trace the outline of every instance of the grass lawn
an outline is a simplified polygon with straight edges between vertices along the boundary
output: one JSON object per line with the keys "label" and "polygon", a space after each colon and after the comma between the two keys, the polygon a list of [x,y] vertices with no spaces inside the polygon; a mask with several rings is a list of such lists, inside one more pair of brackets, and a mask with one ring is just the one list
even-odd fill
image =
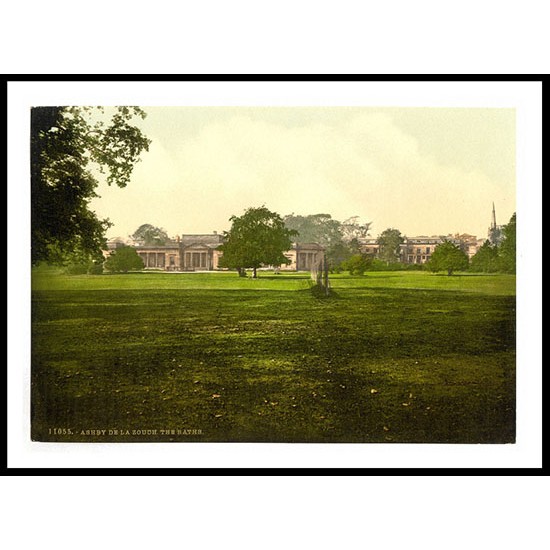
{"label": "grass lawn", "polygon": [[33,271],[32,348],[32,439],[47,441],[348,442],[506,443],[515,441],[515,276],[462,274],[450,277],[422,272],[372,272],[360,277],[332,275],[333,297],[320,299],[311,292],[308,274],[260,274],[258,279],[240,278],[234,273],[139,273],[123,275],[67,276],[40,269]]}

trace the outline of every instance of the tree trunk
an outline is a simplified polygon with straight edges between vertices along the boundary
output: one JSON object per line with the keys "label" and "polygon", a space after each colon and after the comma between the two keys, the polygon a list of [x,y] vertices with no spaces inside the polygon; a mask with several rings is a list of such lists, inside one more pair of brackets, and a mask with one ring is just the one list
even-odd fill
{"label": "tree trunk", "polygon": [[255,266],[253,269],[253,278],[257,278],[257,269]]}
{"label": "tree trunk", "polygon": [[246,276],[246,272],[244,268],[240,267],[238,269],[237,267],[239,277],[244,277]]}
{"label": "tree trunk", "polygon": [[447,270],[448,276],[451,276],[453,272],[453,270],[451,269],[449,269]]}
{"label": "tree trunk", "polygon": [[325,295],[328,296],[329,294],[329,281],[328,272],[329,272],[327,259],[325,257],[323,260],[323,276],[324,274],[323,283],[325,291]]}

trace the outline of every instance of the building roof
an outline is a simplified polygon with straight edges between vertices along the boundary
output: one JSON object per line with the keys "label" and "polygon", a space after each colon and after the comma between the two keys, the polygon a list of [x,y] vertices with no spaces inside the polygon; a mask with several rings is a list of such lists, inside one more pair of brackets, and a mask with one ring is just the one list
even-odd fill
{"label": "building roof", "polygon": [[293,243],[292,245],[292,249],[298,250],[297,249],[303,250],[307,249],[308,250],[324,250],[324,247],[320,245],[317,243]]}
{"label": "building roof", "polygon": [[171,242],[164,245],[134,245],[134,249],[141,251],[150,251],[171,250],[176,250],[180,247],[177,242]]}
{"label": "building roof", "polygon": [[223,235],[215,233],[216,234],[207,234],[185,235],[181,235],[180,242],[184,248],[195,246],[199,246],[211,248],[216,248],[223,243]]}
{"label": "building roof", "polygon": [[409,237],[405,239],[405,244],[408,243],[428,243],[428,244],[436,242],[436,243],[440,243],[444,238],[445,237],[437,236],[416,236],[414,237]]}

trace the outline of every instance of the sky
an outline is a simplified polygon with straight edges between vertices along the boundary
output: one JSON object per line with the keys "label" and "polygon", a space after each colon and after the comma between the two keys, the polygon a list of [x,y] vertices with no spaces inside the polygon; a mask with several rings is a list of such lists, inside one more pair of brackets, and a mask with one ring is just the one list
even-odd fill
{"label": "sky", "polygon": [[170,236],[229,230],[231,215],[242,215],[246,209],[263,205],[281,215],[326,213],[340,221],[356,215],[361,223],[372,222],[370,234],[373,238],[392,226],[408,236],[466,233],[486,238],[494,201],[498,224],[507,223],[516,209],[515,158],[515,110],[511,108],[411,108],[327,107],[144,107],[148,117],[135,122],[153,142],[135,167],[130,184],[122,189],[101,183],[97,191],[100,196],[90,204],[100,218],[109,218],[114,225],[107,233],[108,237],[128,237],[144,222],[164,228]]}

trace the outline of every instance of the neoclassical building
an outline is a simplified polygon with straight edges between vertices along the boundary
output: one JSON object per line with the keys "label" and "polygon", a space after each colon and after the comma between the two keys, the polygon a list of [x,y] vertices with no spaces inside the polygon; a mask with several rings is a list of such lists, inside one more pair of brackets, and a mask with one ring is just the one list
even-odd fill
{"label": "neoclassical building", "polygon": [[[145,269],[150,269],[170,271],[211,271],[221,269],[219,263],[222,253],[218,248],[223,242],[223,236],[217,233],[207,234],[182,235],[164,245],[148,246],[132,244],[143,261]],[[280,266],[280,270],[308,271],[318,264],[324,256],[324,248],[316,243],[294,243],[291,249],[283,254],[290,260],[290,264]],[[114,239],[108,243],[107,254],[117,248],[128,244],[119,239]]]}
{"label": "neoclassical building", "polygon": [[[476,236],[465,234],[454,234],[456,235],[438,236],[426,236],[404,237],[404,241],[399,248],[399,262],[406,264],[423,264],[429,261],[436,247],[445,241],[450,241],[461,248],[468,256],[471,259],[483,243],[483,239],[477,239]],[[361,243],[361,251],[366,254],[374,258],[378,258],[380,246],[377,242],[377,239],[364,239]]]}
{"label": "neoclassical building", "polygon": [[223,243],[222,236],[215,233],[213,234],[183,235],[175,240],[160,246],[134,246],[142,259],[146,269],[162,269],[168,271],[206,271],[218,269],[219,258],[223,254],[217,249]]}
{"label": "neoclassical building", "polygon": [[282,270],[304,271],[308,271],[317,266],[323,258],[325,249],[320,245],[316,243],[294,243],[291,249],[283,254],[290,260],[290,264],[281,266]]}
{"label": "neoclassical building", "polygon": [[[436,247],[445,241],[450,241],[457,246],[467,255],[470,260],[477,252],[486,240],[488,239],[493,245],[498,244],[502,241],[502,230],[504,226],[497,225],[496,218],[495,207],[493,202],[491,224],[488,230],[488,235],[487,239],[479,239],[476,236],[464,233],[460,234],[428,236],[404,237],[404,242],[400,245],[399,252],[399,262],[406,264],[423,264],[429,261]],[[360,242],[362,252],[374,258],[378,258],[380,246],[375,238],[364,238]]]}

